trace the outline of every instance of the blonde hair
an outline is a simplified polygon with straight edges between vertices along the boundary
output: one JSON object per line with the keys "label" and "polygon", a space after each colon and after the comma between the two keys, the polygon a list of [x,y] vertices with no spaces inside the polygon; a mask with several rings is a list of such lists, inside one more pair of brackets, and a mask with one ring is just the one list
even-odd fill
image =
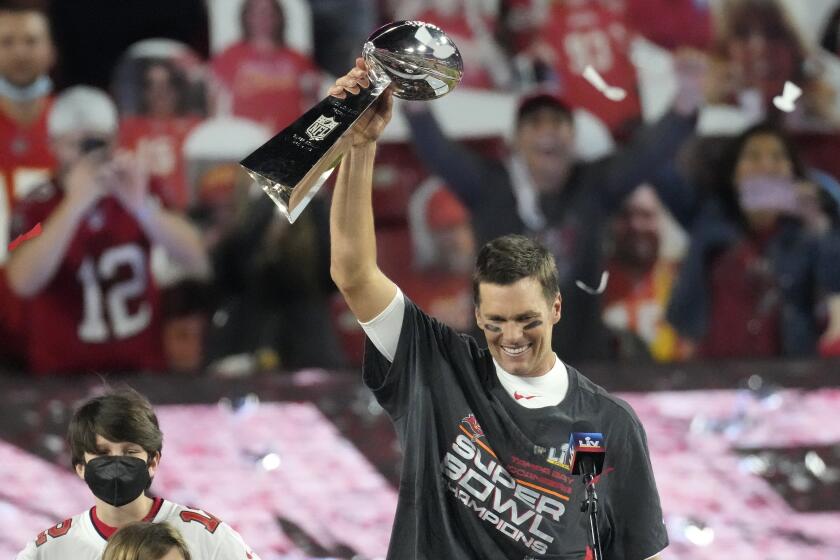
{"label": "blonde hair", "polygon": [[179,551],[185,560],[192,560],[186,544],[179,532],[173,527],[166,523],[136,522],[119,529],[110,539],[103,555],[103,560],[159,560],[173,548]]}

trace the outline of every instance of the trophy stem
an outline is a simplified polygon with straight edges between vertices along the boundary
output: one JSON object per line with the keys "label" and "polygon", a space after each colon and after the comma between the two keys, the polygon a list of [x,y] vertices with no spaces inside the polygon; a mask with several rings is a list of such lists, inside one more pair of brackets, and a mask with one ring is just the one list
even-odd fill
{"label": "trophy stem", "polygon": [[389,85],[391,79],[372,76],[370,87],[361,91],[358,95],[349,95],[344,99],[328,96],[290,125],[240,162],[259,186],[264,190],[287,217],[292,224],[331,174],[350,144],[343,140],[347,132],[364,112],[368,110]]}

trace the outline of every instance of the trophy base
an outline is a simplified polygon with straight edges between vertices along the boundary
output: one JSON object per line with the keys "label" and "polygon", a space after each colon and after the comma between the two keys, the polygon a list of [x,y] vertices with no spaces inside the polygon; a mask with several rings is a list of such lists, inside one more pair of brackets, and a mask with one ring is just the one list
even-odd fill
{"label": "trophy base", "polygon": [[295,221],[331,175],[340,162],[348,146],[343,136],[324,155],[317,165],[310,170],[296,185],[287,185],[271,181],[270,179],[249,169],[248,173],[256,183],[274,202],[291,224]]}

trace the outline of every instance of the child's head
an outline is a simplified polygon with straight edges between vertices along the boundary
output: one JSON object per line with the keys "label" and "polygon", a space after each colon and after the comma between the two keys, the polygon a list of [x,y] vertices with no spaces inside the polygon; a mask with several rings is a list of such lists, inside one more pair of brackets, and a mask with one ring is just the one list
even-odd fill
{"label": "child's head", "polygon": [[69,426],[68,436],[73,466],[80,477],[84,479],[96,497],[103,502],[116,507],[120,507],[138,499],[149,486],[158,466],[162,447],[162,436],[155,413],[147,399],[132,389],[123,389],[90,399],[75,412]]}
{"label": "child's head", "polygon": [[110,538],[103,555],[103,560],[190,560],[191,556],[186,544],[178,531],[167,523],[136,522],[123,527]]}

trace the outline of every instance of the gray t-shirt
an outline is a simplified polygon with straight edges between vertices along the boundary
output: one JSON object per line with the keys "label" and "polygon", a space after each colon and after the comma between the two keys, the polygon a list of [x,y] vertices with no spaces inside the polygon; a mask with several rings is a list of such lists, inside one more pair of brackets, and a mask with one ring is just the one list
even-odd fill
{"label": "gray t-shirt", "polygon": [[661,551],[668,543],[643,428],[630,407],[568,366],[569,382],[567,395],[559,405],[530,410],[519,406],[498,381],[490,353],[469,336],[461,335],[422,312],[408,299],[397,349],[392,364],[367,341],[363,378],[393,420],[404,453],[399,498],[388,555],[392,560],[421,560],[554,559],[581,560],[586,556],[588,520],[580,507],[584,495],[581,477],[568,472],[566,446],[574,422],[586,422],[604,434],[607,448],[604,473],[598,484],[600,510],[599,525],[606,560],[643,560]]}

